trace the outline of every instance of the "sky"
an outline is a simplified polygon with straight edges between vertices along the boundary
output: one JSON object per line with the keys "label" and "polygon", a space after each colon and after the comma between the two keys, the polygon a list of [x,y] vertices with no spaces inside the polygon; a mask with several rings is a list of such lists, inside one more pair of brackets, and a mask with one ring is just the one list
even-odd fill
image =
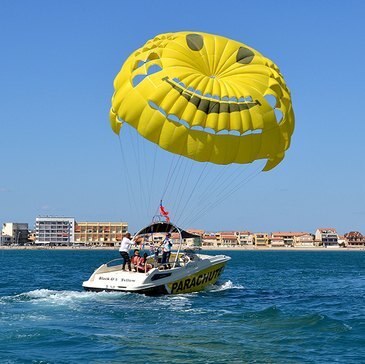
{"label": "sky", "polygon": [[[111,131],[108,118],[114,78],[129,55],[157,34],[180,31],[200,31],[225,36],[242,42],[256,49],[278,65],[291,91],[296,124],[291,144],[283,162],[271,171],[259,174],[222,202],[200,215],[193,205],[196,196],[186,200],[185,228],[200,228],[205,230],[296,231],[314,232],[318,227],[334,227],[342,234],[354,230],[365,232],[364,93],[365,81],[364,63],[365,53],[365,3],[361,1],[263,1],[255,2],[233,1],[173,1],[161,0],[119,1],[1,0],[0,25],[1,54],[0,59],[0,222],[28,222],[32,228],[37,216],[70,216],[79,221],[128,221],[131,232],[147,224],[158,204],[166,175],[157,168],[157,189],[147,189],[151,179],[150,172],[142,174],[144,190],[138,184],[135,170],[125,171],[126,159],[136,169],[135,153],[126,147],[122,152],[123,134],[120,140]],[[191,190],[198,183],[193,173],[186,183]],[[215,199],[209,192],[200,197],[209,202]],[[162,152],[160,165],[166,165],[167,158]],[[142,200],[142,193],[148,204],[148,210]],[[168,211],[175,206],[166,204]]]}

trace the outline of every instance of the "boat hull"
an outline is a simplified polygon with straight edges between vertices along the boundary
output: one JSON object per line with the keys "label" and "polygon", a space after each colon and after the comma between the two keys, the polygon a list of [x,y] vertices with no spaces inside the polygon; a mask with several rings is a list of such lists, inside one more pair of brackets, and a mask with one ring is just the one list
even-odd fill
{"label": "boat hull", "polygon": [[227,262],[230,258],[225,255],[213,260],[207,259],[197,262],[193,262],[184,267],[166,270],[153,269],[150,273],[140,273],[128,272],[117,270],[110,272],[104,272],[101,268],[101,272],[95,271],[88,281],[83,283],[84,289],[90,291],[116,291],[140,293],[148,295],[178,294],[195,292],[203,290],[208,286],[216,283],[222,273]]}
{"label": "boat hull", "polygon": [[185,293],[189,293],[203,290],[203,289],[209,285],[215,284],[218,279],[222,273],[224,269],[226,263],[221,263],[198,272],[192,275],[182,279],[167,284],[167,291],[171,294]]}

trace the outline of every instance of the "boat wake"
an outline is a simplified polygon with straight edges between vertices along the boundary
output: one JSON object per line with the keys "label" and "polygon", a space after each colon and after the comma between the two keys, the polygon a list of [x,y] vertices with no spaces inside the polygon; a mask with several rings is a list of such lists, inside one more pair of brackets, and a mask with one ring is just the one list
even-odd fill
{"label": "boat wake", "polygon": [[97,293],[95,292],[75,291],[61,290],[61,291],[45,289],[38,289],[22,293],[11,296],[5,296],[0,298],[0,303],[3,304],[15,302],[29,302],[37,304],[38,303],[46,303],[59,306],[65,305],[69,305],[73,303],[87,301],[91,300],[95,301],[100,300],[104,301],[109,299],[113,300],[120,297],[128,295],[128,293],[112,292],[101,292]]}
{"label": "boat wake", "polygon": [[[132,293],[124,292],[98,292],[84,291],[62,290],[37,289],[18,294],[0,297],[0,305],[5,305],[11,303],[15,303],[28,302],[34,304],[46,304],[54,306],[70,306],[88,301],[99,302],[108,302],[120,299],[124,299],[128,296],[142,299],[140,296]],[[230,290],[236,290],[245,289],[242,285],[235,284],[229,280],[218,284],[208,286],[203,292],[220,292]],[[173,295],[169,297],[176,302],[188,300],[188,297],[193,297],[202,292],[194,292],[192,293]]]}
{"label": "boat wake", "polygon": [[206,291],[213,292],[217,292],[235,289],[242,290],[240,289],[244,289],[244,286],[237,284],[235,284],[230,280],[223,282],[222,283],[217,285],[217,284],[209,286],[206,289]]}

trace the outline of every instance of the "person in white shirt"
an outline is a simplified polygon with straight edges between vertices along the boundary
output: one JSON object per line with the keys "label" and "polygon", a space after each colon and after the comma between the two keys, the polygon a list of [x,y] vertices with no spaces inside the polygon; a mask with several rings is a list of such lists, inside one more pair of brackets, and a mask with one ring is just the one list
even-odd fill
{"label": "person in white shirt", "polygon": [[163,244],[163,251],[161,264],[165,264],[169,270],[171,267],[169,261],[171,253],[172,248],[172,244],[170,239],[171,235],[172,234],[168,233],[162,244]]}
{"label": "person in white shirt", "polygon": [[129,255],[129,251],[132,244],[133,244],[131,240],[130,241],[131,235],[128,231],[123,238],[121,242],[119,250],[120,254],[124,260],[122,269],[125,270],[125,267],[127,263],[128,265],[129,271],[132,271],[131,266],[131,261]]}

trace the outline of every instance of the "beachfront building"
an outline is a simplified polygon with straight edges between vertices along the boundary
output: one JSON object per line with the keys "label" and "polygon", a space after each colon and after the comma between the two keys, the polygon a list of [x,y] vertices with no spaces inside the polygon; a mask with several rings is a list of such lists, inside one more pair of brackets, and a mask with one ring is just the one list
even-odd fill
{"label": "beachfront building", "polygon": [[206,234],[205,232],[202,238],[202,245],[205,246],[216,247],[218,242],[215,233],[211,233],[207,232]]}
{"label": "beachfront building", "polygon": [[294,238],[296,234],[297,233],[289,232],[272,232],[270,240],[271,246],[286,247],[293,247],[294,245]]}
{"label": "beachfront building", "polygon": [[80,244],[91,246],[107,246],[111,247],[119,245],[121,241],[123,236],[128,230],[128,222],[75,222],[75,243]]}
{"label": "beachfront building", "polygon": [[183,244],[184,244],[188,247],[201,247],[202,245],[202,237],[198,235],[197,236],[184,239],[183,240]]}
{"label": "beachfront building", "polygon": [[345,234],[344,236],[346,240],[346,246],[349,248],[364,248],[365,246],[365,236],[363,236],[360,232],[356,231],[352,231],[350,232]]}
{"label": "beachfront building", "polygon": [[220,246],[229,247],[235,247],[239,245],[238,237],[236,232],[234,231],[225,231],[219,233],[220,240],[219,243]]}
{"label": "beachfront building", "polygon": [[[152,234],[144,236],[144,239],[141,246],[139,246],[143,249],[146,249],[153,243],[152,245],[157,246],[161,245],[163,241],[166,237],[166,233],[159,233],[157,232]],[[172,233],[171,236],[171,241],[173,245],[178,244],[179,242],[179,238],[178,234]]]}
{"label": "beachfront building", "polygon": [[254,238],[252,233],[248,231],[240,231],[236,233],[238,241],[240,246],[252,246]]}
{"label": "beachfront building", "polygon": [[[185,231],[189,233],[188,236],[183,235],[182,242],[183,247],[192,248],[201,247],[202,243],[202,237],[187,230]],[[150,234],[144,237],[144,241],[141,247],[143,249],[149,246],[153,242],[153,246],[162,246],[163,242],[166,237],[166,233],[157,233]],[[178,249],[180,242],[180,234],[177,232],[172,232],[170,239],[173,245],[174,249]]]}
{"label": "beachfront building", "polygon": [[254,245],[257,247],[268,247],[269,245],[269,238],[267,233],[256,233],[253,235]]}
{"label": "beachfront building", "polygon": [[28,223],[24,223],[6,222],[8,223],[3,223],[1,233],[1,245],[23,245],[28,243]]}
{"label": "beachfront building", "polygon": [[338,240],[339,237],[336,231],[336,229],[332,228],[318,228],[316,231],[315,235],[315,239],[319,241],[322,246],[328,248],[337,248],[339,247]]}
{"label": "beachfront building", "polygon": [[[182,241],[183,246],[190,248],[202,247],[202,236],[199,235],[193,232],[194,231],[196,232],[197,230],[190,229],[185,231],[192,235],[188,237],[183,238]],[[176,232],[175,232],[171,234],[171,240],[176,249],[178,247],[180,243],[180,234]],[[162,234],[162,239],[164,239],[166,235],[167,234]]]}
{"label": "beachfront building", "polygon": [[269,239],[269,243],[271,247],[276,248],[283,248],[287,247],[285,245],[284,238],[280,236],[275,236],[271,235],[271,237]]}
{"label": "beachfront building", "polygon": [[0,245],[12,245],[11,240],[12,242],[12,237],[8,235],[2,233],[2,231],[0,231]]}
{"label": "beachfront building", "polygon": [[294,247],[299,247],[303,248],[307,247],[308,248],[312,248],[318,246],[318,242],[316,245],[316,242],[314,238],[314,235],[309,233],[303,233],[300,235],[296,235],[294,238]]}
{"label": "beachfront building", "polygon": [[42,245],[65,246],[72,245],[74,242],[74,235],[75,219],[71,217],[58,217],[44,216],[42,217],[37,217],[35,227],[35,237],[36,235],[35,244],[38,245]]}
{"label": "beachfront building", "polygon": [[270,238],[270,243],[271,247],[281,247],[285,248],[298,247],[315,247],[314,235],[306,232],[273,232]]}
{"label": "beachfront building", "polygon": [[215,232],[216,241],[216,245],[217,247],[221,246],[221,233],[219,232]]}

